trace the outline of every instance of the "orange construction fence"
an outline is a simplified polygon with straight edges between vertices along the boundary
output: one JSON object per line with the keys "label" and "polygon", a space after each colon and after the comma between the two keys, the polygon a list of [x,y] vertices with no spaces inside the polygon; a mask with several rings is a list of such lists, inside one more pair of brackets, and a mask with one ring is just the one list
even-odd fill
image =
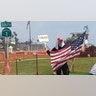
{"label": "orange construction fence", "polygon": [[[19,60],[30,59],[34,59],[37,53],[39,59],[40,58],[48,58],[49,57],[46,52],[47,51],[41,50],[37,50],[39,51],[14,51],[9,53],[9,61],[15,61],[16,59]],[[5,58],[5,52],[0,52],[0,62],[4,62]]]}

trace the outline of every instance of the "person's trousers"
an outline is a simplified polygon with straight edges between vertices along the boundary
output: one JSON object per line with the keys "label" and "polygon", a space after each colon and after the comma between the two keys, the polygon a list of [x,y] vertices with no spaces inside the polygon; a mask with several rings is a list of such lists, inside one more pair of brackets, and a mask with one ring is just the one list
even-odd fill
{"label": "person's trousers", "polygon": [[57,76],[58,75],[62,75],[61,74],[62,71],[63,75],[69,75],[69,68],[67,64],[67,61],[61,68],[56,71]]}

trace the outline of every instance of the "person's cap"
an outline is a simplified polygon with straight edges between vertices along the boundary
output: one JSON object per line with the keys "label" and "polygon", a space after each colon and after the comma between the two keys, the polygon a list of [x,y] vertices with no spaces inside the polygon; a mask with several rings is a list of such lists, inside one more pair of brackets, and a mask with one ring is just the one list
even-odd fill
{"label": "person's cap", "polygon": [[63,38],[62,37],[58,37],[57,40],[59,41],[63,41]]}

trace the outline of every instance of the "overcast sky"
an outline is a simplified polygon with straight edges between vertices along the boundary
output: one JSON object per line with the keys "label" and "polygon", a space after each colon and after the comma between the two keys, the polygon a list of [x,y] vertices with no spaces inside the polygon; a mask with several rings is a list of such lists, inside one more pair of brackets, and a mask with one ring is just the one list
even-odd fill
{"label": "overcast sky", "polygon": [[[36,41],[38,39],[38,35],[45,34],[47,34],[49,38],[49,42],[47,42],[47,43],[49,47],[53,47],[56,41],[57,36],[61,36],[65,39],[71,36],[70,33],[71,32],[83,32],[83,27],[87,25],[89,26],[90,33],[89,38],[89,42],[95,45],[96,45],[95,34],[94,36],[96,29],[96,14],[95,10],[96,8],[95,3],[96,5],[96,0],[7,0],[3,0],[1,1],[0,2],[0,21],[11,21],[12,23],[12,31],[16,31],[20,40],[20,41],[29,40],[29,34],[27,29],[26,28],[27,22],[28,20],[32,21],[31,24],[32,40]],[[70,22],[72,21],[77,21],[75,22]],[[39,22],[41,21],[43,21],[45,22]],[[49,22],[46,22],[44,21],[48,21]],[[90,21],[94,21],[95,22],[92,22]],[[76,22],[79,21],[81,22]],[[2,32],[2,27],[1,30]],[[52,22],[53,21],[55,22]]]}
{"label": "overcast sky", "polygon": [[[63,37],[64,40],[68,39],[66,38],[73,36],[69,33],[76,32],[84,32],[84,26],[88,25],[89,31],[89,37],[88,39],[89,43],[94,44],[92,45],[96,45],[96,21],[31,21],[31,39],[33,42],[37,42],[38,36],[39,35],[48,35],[49,41],[48,40],[47,45],[51,48],[55,46],[56,41],[59,36],[62,37]],[[10,28],[12,31],[13,32],[15,31],[18,35],[19,40],[20,42],[25,41],[29,41],[29,30],[27,28],[27,23],[29,22],[25,21],[15,21],[13,22],[12,20],[12,27]],[[2,29],[1,27],[1,33],[2,31],[3,27]]]}
{"label": "overcast sky", "polygon": [[29,20],[37,20],[35,21],[42,20],[49,20],[47,21],[51,20],[51,21],[55,20],[55,21],[59,20],[63,21],[62,20],[66,21],[66,20],[68,21],[73,20],[71,21],[75,20],[78,21],[76,20],[82,21],[89,20],[87,21],[92,20],[94,20],[92,21],[96,20],[96,15],[95,11],[96,7],[96,0],[0,0],[0,17],[2,20],[6,20],[6,18],[9,20],[26,20],[24,21]]}

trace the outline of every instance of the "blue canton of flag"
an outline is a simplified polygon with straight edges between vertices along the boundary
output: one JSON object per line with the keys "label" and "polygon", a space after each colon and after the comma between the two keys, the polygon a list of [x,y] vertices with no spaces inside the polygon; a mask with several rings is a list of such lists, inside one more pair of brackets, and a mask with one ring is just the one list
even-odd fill
{"label": "blue canton of flag", "polygon": [[71,42],[71,50],[74,50],[82,44],[83,44],[85,35],[86,34],[86,30],[84,33],[80,35],[77,39]]}

